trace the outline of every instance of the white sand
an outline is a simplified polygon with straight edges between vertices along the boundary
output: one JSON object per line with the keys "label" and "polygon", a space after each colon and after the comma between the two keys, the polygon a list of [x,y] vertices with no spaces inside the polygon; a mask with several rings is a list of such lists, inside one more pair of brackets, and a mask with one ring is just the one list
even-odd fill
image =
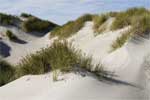
{"label": "white sand", "polygon": [[127,43],[121,48],[111,53],[110,52],[112,42],[121,35],[122,31],[125,31],[127,28],[117,31],[104,33],[95,37],[93,35],[92,27],[93,23],[88,22],[82,30],[81,30],[75,35],[70,38],[69,41],[72,41],[76,48],[81,50],[84,53],[93,57],[94,58],[93,62],[98,63],[100,60],[104,64],[106,69],[110,71],[115,71],[117,76],[114,80],[104,81],[100,81],[94,76],[88,73],[85,77],[80,76],[82,75],[72,73],[66,74],[62,76],[64,80],[56,82],[52,81],[51,73],[45,75],[33,76],[25,76],[10,83],[0,88],[0,100],[149,100],[145,88],[145,78],[144,69],[142,65],[144,57],[149,53],[149,46],[150,40],[144,39],[140,37],[131,40]]}
{"label": "white sand", "polygon": [[100,81],[93,76],[91,75],[89,75],[85,77],[72,73],[65,75],[64,78],[66,80],[55,82],[53,82],[51,77],[50,74],[45,75],[33,76],[25,76],[5,86],[0,88],[0,100],[44,100],[70,100],[117,100],[145,100],[142,93],[140,88],[136,88],[136,87],[124,84],[112,82],[104,81]]}

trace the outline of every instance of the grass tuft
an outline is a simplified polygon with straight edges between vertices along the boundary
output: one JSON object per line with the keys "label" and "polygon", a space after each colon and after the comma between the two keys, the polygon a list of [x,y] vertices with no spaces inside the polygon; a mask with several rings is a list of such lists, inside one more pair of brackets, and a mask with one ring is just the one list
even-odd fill
{"label": "grass tuft", "polygon": [[0,86],[4,85],[9,82],[13,80],[14,78],[15,72],[15,68],[11,65],[5,61],[0,59]]}

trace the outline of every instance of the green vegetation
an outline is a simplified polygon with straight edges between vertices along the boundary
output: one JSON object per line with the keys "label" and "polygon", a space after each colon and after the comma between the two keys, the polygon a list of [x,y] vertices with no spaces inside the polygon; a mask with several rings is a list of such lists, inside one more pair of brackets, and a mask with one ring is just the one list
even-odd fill
{"label": "green vegetation", "polygon": [[10,40],[12,41],[17,39],[17,38],[12,31],[8,30],[6,31],[6,35],[9,39]]}
{"label": "green vegetation", "polygon": [[54,42],[54,44],[50,47],[49,47],[37,52],[37,53],[26,56],[19,64],[13,67],[13,66],[4,61],[0,60],[0,86],[1,86],[7,83],[24,75],[28,75],[30,74],[34,75],[47,73],[48,72],[53,71],[53,80],[57,82],[57,78],[60,73],[66,73],[71,71],[75,71],[78,68],[84,69],[99,76],[107,76],[108,74],[102,67],[102,66],[98,64],[96,67],[96,71],[90,68],[93,68],[92,62],[91,64],[92,59],[87,57],[82,56],[80,52],[76,51],[71,45],[66,42]]}
{"label": "green vegetation", "polygon": [[64,72],[67,72],[72,70],[73,66],[78,65],[81,67],[88,67],[90,66],[88,60],[80,56],[79,53],[72,48],[70,44],[69,46],[65,41],[65,43],[55,42],[51,47],[44,49],[40,51],[35,54],[33,54],[29,55],[22,60],[18,66],[19,67],[20,67],[19,73],[23,74],[21,75],[34,74],[42,74],[48,72],[52,70],[56,70],[58,69]]}
{"label": "green vegetation", "polygon": [[21,26],[24,31],[27,32],[47,32],[51,30],[52,29],[57,26],[57,25],[51,22],[39,19],[40,18],[33,17],[29,17],[27,20],[27,21],[22,22],[22,26]]}
{"label": "green vegetation", "polygon": [[134,18],[142,15],[148,14],[149,12],[147,9],[143,8],[131,8],[126,11],[124,12],[118,12],[118,15],[117,13],[116,18],[112,25],[112,30],[120,29],[126,26],[131,25],[132,25],[132,22]]}
{"label": "green vegetation", "polygon": [[129,31],[127,31],[124,33],[113,42],[112,46],[112,50],[110,51],[113,51],[123,46],[125,43],[130,37],[132,32],[131,31],[130,29]]}
{"label": "green vegetation", "polygon": [[53,70],[53,81],[58,81],[58,77],[60,73],[60,71],[58,70]]}
{"label": "green vegetation", "polygon": [[119,12],[110,12],[105,14],[108,16],[111,17],[116,17],[117,16]]}
{"label": "green vegetation", "polygon": [[[3,85],[15,79],[24,75],[33,74],[31,75],[43,74],[48,72],[53,71],[53,80],[57,82],[57,78],[60,73],[61,72],[65,73],[67,72],[74,71],[75,68],[82,68],[86,70],[99,76],[100,76],[104,77],[109,75],[109,73],[104,70],[102,65],[97,65],[95,70],[92,70],[93,66],[91,62],[92,62],[92,59],[88,57],[84,57],[81,53],[73,48],[71,44],[69,44],[66,42],[60,42],[56,41],[50,47],[43,49],[39,51],[34,54],[28,55],[24,58],[22,60],[15,68],[6,62],[0,60],[0,85]],[[74,34],[80,30],[84,25],[85,22],[93,20],[94,22],[94,29],[99,32],[99,28],[110,16],[112,17],[116,17],[115,21],[113,23],[112,28],[113,30],[122,28],[126,26],[131,25],[131,29],[122,34],[122,35],[113,42],[112,46],[112,50],[116,50],[118,48],[122,47],[125,43],[131,36],[136,34],[141,35],[146,35],[150,33],[150,12],[148,11],[144,8],[133,8],[123,12],[113,13],[109,13],[105,15],[98,16],[98,15],[93,16],[88,14],[81,17],[74,21],[71,21],[62,26],[57,27],[55,26],[58,26],[50,22],[41,20],[35,17],[29,17],[28,21],[23,22],[22,27],[25,31],[29,32],[36,31],[48,31],[51,27],[56,27],[51,33],[51,37],[57,36],[60,38],[66,38]],[[11,40],[15,39],[16,37],[12,32],[8,30],[6,33],[7,37]],[[27,17],[29,15],[22,15]]]}
{"label": "green vegetation", "polygon": [[22,12],[20,16],[26,18],[33,17],[31,14],[23,13]]}
{"label": "green vegetation", "polygon": [[94,31],[99,33],[103,31],[105,29],[100,29],[100,27],[103,23],[107,21],[108,17],[109,16],[103,14],[101,15],[97,15],[93,16],[94,27],[93,25],[93,27]]}
{"label": "green vegetation", "polygon": [[131,25],[131,27],[130,31],[127,32],[120,37],[116,39],[116,40],[112,45],[112,50],[116,50],[118,48],[122,47],[122,46],[128,39],[131,35],[138,35],[142,36],[149,35],[150,33],[150,12],[144,8],[133,8],[129,9],[127,11],[118,13],[116,19],[113,23],[113,24],[112,28],[115,29],[119,29],[129,25]]}
{"label": "green vegetation", "polygon": [[62,26],[56,28],[51,32],[50,37],[58,36],[60,38],[66,38],[74,34],[80,30],[84,25],[86,21],[91,21],[92,19],[92,15],[88,14],[87,14],[85,15],[84,15],[80,17],[76,20],[74,21],[70,21]]}
{"label": "green vegetation", "polygon": [[20,16],[28,19],[24,21],[20,20],[20,18],[15,16],[5,14],[1,13],[0,14],[0,25],[7,26],[15,26],[22,29],[23,31],[28,32],[49,32],[49,31],[57,26],[59,26],[55,24],[46,20],[42,20],[36,17],[31,15],[32,14],[22,13]]}
{"label": "green vegetation", "polygon": [[147,35],[150,34],[150,13],[148,14],[149,13],[136,17],[133,18],[132,25],[133,29],[131,30],[133,30],[133,34],[143,35]]}
{"label": "green vegetation", "polygon": [[75,68],[82,68],[93,73],[99,74],[99,76],[107,76],[108,74],[109,73],[105,72],[103,68],[100,68],[103,66],[97,65],[97,67],[95,67],[100,69],[96,71],[94,70],[92,71],[93,66],[91,62],[93,60],[90,58],[82,56],[80,52],[76,51],[71,45],[66,42],[54,42],[54,44],[50,47],[47,48],[40,51],[35,54],[32,54],[26,57],[17,65],[19,69],[17,71],[17,77],[30,74],[41,74],[46,73],[50,71],[53,71],[53,80],[56,81],[57,81],[57,78],[60,73],[61,72],[65,73],[67,72],[74,71]]}
{"label": "green vegetation", "polygon": [[1,86],[13,80],[15,72],[15,70],[13,66],[6,62],[0,59],[0,86]]}
{"label": "green vegetation", "polygon": [[16,25],[16,24],[20,19],[19,18],[14,16],[1,13],[0,14],[0,24],[3,25]]}

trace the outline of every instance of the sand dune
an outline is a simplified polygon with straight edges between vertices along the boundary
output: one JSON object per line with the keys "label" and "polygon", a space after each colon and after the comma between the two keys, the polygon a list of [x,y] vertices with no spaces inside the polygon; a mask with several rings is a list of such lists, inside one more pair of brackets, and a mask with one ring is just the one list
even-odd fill
{"label": "sand dune", "polygon": [[[100,81],[97,77],[90,73],[84,72],[86,76],[84,77],[78,73],[79,74],[74,73],[70,73],[63,75],[58,78],[63,79],[54,83],[52,80],[52,72],[44,75],[40,75],[32,76],[30,75],[22,77],[0,88],[0,100],[149,100],[146,87],[146,80],[144,68],[142,65],[144,61],[144,57],[149,53],[149,46],[150,40],[140,37],[136,37],[131,39],[121,48],[113,52],[110,52],[112,42],[116,40],[116,38],[120,36],[122,32],[128,29],[129,27],[119,30],[112,32],[107,32],[94,37],[92,28],[93,24],[92,22],[86,22],[85,27],[76,34],[67,40],[73,43],[73,45],[87,55],[93,57],[93,63],[97,63],[101,62],[106,66],[104,66],[107,70],[115,72],[116,77],[112,79],[106,78]],[[48,40],[45,39],[46,35],[45,37],[38,40],[29,46],[29,47],[37,44],[35,43],[47,43]],[[41,42],[45,40],[45,42]]]}

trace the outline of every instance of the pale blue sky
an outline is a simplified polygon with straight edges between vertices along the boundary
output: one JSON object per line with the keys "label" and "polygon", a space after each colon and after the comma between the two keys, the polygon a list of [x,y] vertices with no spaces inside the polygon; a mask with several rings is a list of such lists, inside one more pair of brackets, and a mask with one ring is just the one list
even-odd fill
{"label": "pale blue sky", "polygon": [[0,12],[10,13],[11,14],[15,14],[19,15],[22,12],[30,13],[41,18],[43,18],[49,20],[50,20],[59,24],[63,24],[70,20],[74,20],[75,19],[83,14],[88,13],[100,13],[110,11],[114,11],[123,10],[132,7],[143,7],[150,8],[150,0],[0,0]]}

